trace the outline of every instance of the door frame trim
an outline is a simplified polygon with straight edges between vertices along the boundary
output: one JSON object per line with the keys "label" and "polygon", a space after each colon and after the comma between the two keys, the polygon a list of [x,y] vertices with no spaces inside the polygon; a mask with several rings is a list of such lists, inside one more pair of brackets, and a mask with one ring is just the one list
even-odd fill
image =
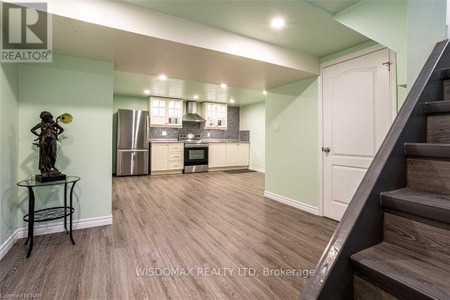
{"label": "door frame trim", "polygon": [[390,75],[390,81],[389,90],[390,88],[391,116],[393,122],[398,112],[397,103],[397,63],[396,54],[394,51],[382,45],[378,44],[337,58],[320,64],[320,74],[318,78],[318,141],[317,150],[319,154],[318,157],[318,183],[319,181],[318,190],[318,215],[323,217],[324,203],[324,156],[322,151],[323,143],[323,80],[322,82],[324,68],[326,68],[350,60],[376,52],[387,48],[389,51],[389,59],[391,63]]}

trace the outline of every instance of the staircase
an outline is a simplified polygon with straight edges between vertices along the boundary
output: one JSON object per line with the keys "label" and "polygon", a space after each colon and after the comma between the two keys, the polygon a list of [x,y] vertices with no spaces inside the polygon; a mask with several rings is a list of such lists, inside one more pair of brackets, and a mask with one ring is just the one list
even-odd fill
{"label": "staircase", "polygon": [[450,299],[450,40],[445,40],[436,44],[410,91],[390,129],[354,195],[316,267],[314,275],[309,278],[300,296],[301,300],[358,299]]}
{"label": "staircase", "polygon": [[[353,295],[355,299],[450,299],[450,100],[435,101],[423,104],[423,112],[426,116],[426,143],[405,143],[404,148],[406,156],[406,187],[393,191],[381,192],[380,203],[384,212],[383,242],[352,255],[350,261],[354,276],[353,284],[354,286]],[[450,69],[441,70],[444,99],[450,99]]]}

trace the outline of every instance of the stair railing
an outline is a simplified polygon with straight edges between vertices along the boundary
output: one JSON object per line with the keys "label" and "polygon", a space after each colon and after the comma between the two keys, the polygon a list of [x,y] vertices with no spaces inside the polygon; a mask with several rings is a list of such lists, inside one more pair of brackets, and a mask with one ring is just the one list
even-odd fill
{"label": "stair railing", "polygon": [[300,299],[304,300],[317,299],[353,299],[353,274],[350,264],[350,255],[375,245],[383,240],[383,211],[380,205],[380,192],[395,190],[406,186],[406,158],[403,145],[407,142],[426,142],[426,117],[423,113],[424,102],[443,100],[442,84],[439,70],[450,68],[450,53],[449,40],[445,40],[436,44],[436,45],[409,93],[403,105],[350,203],[341,221],[338,225],[315,270],[315,275],[309,279],[302,292]]}

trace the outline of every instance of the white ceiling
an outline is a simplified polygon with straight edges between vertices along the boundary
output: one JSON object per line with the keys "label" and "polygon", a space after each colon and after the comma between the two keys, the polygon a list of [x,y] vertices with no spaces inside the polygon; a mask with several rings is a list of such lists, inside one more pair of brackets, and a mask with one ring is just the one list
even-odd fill
{"label": "white ceiling", "polygon": [[[201,0],[194,1],[188,0],[162,0],[158,1],[124,0],[131,3],[167,14],[195,21],[220,29],[303,52],[312,55],[322,57],[367,41],[368,38],[337,22],[332,15],[359,1],[357,0],[317,0],[304,1],[298,0],[278,1],[280,0],[258,1],[254,0],[246,1],[239,0],[235,1]],[[269,25],[272,17],[281,16],[286,19],[286,27],[281,30],[273,30]]]}
{"label": "white ceiling", "polygon": [[333,15],[355,4],[361,0],[307,0],[304,2],[307,2],[319,8],[320,8]]}
{"label": "white ceiling", "polygon": [[[236,55],[147,35],[135,33],[79,20],[53,15],[53,45],[54,53],[65,55],[115,62],[115,94],[137,97],[146,97],[144,90],[149,89],[152,95],[200,101],[228,102],[232,97],[238,106],[266,100],[261,90],[269,90],[318,75],[317,74],[259,60]],[[366,38],[339,24],[331,16],[358,0],[318,1],[213,1],[173,1],[164,1],[140,1],[139,5],[228,31],[293,49],[321,56],[367,41]],[[287,26],[284,30],[274,31],[268,27],[269,18],[280,14],[287,19]],[[135,5],[127,5],[140,12],[150,12]],[[165,74],[169,79],[163,82],[157,78],[161,74]],[[227,83],[228,89],[221,89],[220,83]],[[198,95],[200,99],[193,99],[193,95]]]}
{"label": "white ceiling", "polygon": [[[229,88],[224,89],[217,85],[198,82],[175,79],[168,79],[164,81],[160,80],[157,76],[116,71],[114,75],[114,94],[117,95],[137,97],[149,97],[143,91],[147,89],[151,91],[150,95],[168,97],[202,102],[206,101],[211,102],[215,102],[228,103],[232,97],[235,101],[234,105],[244,105],[258,102],[265,101],[265,96],[260,91],[227,87]],[[193,95],[198,95],[200,99],[194,99]]]}
{"label": "white ceiling", "polygon": [[264,62],[224,53],[150,37],[58,16],[53,16],[53,48],[55,53],[78,57],[109,61],[114,61],[116,70],[156,76],[160,74],[165,74],[170,78],[218,85],[225,81],[230,87],[258,90],[268,89],[317,75],[306,72]]}

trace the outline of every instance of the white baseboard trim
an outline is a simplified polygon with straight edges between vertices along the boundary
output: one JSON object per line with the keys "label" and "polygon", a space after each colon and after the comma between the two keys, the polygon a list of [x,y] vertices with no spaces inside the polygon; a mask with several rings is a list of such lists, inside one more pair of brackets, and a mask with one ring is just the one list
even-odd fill
{"label": "white baseboard trim", "polygon": [[252,170],[263,173],[265,173],[265,168],[254,167],[250,166],[249,169]]}
{"label": "white baseboard trim", "polygon": [[16,229],[2,245],[0,245],[0,261],[12,247],[18,239],[19,229]]}
{"label": "white baseboard trim", "polygon": [[313,214],[316,215],[321,215],[319,214],[319,210],[318,208],[311,205],[307,204],[288,198],[268,191],[264,191],[264,197],[271,199],[299,209]]}
{"label": "white baseboard trim", "polygon": [[[72,225],[73,230],[83,229],[87,228],[98,227],[112,224],[112,215],[106,216],[84,219],[77,220],[73,220]],[[27,237],[28,229],[27,227],[22,227],[15,230],[13,234],[0,246],[0,261],[12,247],[18,239]],[[64,225],[63,221],[59,222],[45,224],[34,226],[34,236],[50,234],[64,231]]]}
{"label": "white baseboard trim", "polygon": [[[83,229],[87,228],[103,226],[112,224],[112,215],[108,216],[76,220],[73,220],[72,226],[73,230]],[[61,222],[57,222],[39,225],[34,227],[34,236],[43,235],[61,232],[65,231],[63,221],[59,221]],[[23,238],[27,236],[28,228],[26,227],[18,228],[19,232],[18,238]]]}

